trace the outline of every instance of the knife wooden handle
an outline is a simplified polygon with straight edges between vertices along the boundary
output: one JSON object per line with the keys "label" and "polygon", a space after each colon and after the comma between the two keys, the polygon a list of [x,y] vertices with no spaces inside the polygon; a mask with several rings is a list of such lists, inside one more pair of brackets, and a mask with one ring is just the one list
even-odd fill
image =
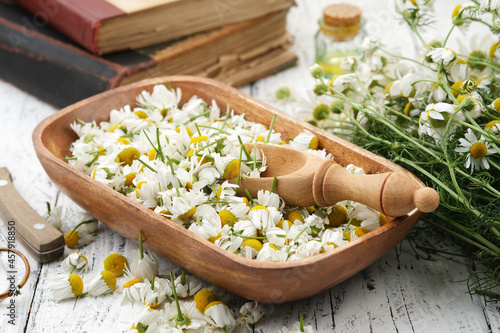
{"label": "knife wooden handle", "polygon": [[[5,168],[0,168],[0,209],[7,221],[8,227],[14,226],[16,233],[28,245],[27,247],[31,254],[40,262],[46,262],[54,260],[58,258],[63,254],[65,242],[62,233],[39,215],[23,198],[17,191],[12,183],[9,171]],[[9,231],[13,229],[9,228]]]}

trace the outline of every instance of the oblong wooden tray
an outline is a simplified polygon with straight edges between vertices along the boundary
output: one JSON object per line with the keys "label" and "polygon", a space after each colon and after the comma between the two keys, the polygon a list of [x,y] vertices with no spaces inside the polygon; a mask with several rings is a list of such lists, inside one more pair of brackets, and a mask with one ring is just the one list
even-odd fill
{"label": "oblong wooden tray", "polygon": [[69,146],[77,137],[69,125],[78,118],[88,122],[94,120],[98,123],[109,119],[111,109],[118,109],[126,104],[135,105],[136,97],[144,90],[152,91],[154,84],[170,82],[173,88],[180,87],[184,102],[195,94],[209,103],[213,98],[221,107],[227,104],[238,113],[244,113],[246,119],[269,126],[274,115],[278,115],[274,127],[285,139],[296,136],[305,129],[314,133],[319,138],[320,146],[333,154],[336,162],[344,166],[351,163],[361,167],[369,174],[390,171],[403,171],[404,169],[380,157],[269,106],[233,88],[210,79],[185,76],[172,76],[149,79],[108,91],[84,100],[61,110],[40,123],[33,132],[33,143],[38,157],[47,174],[58,187],[76,203],[109,227],[125,237],[135,240],[141,229],[146,240],[145,246],[192,273],[233,293],[252,300],[268,303],[279,303],[296,300],[314,295],[343,281],[365,268],[395,246],[407,235],[417,222],[422,213],[415,209],[410,214],[396,218],[388,218],[387,224],[339,248],[311,257],[288,263],[262,262],[241,257],[226,251],[106,186],[68,165],[63,159],[70,155]]}

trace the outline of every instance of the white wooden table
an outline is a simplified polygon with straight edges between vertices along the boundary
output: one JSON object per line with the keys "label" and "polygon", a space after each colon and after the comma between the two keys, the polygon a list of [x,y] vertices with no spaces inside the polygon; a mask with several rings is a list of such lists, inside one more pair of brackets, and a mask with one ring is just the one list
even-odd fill
{"label": "white wooden table", "polygon": [[[486,303],[483,297],[468,295],[466,282],[471,263],[464,258],[436,255],[432,261],[416,254],[406,239],[402,244],[350,279],[318,295],[300,301],[277,305],[264,305],[266,316],[253,328],[254,332],[276,332],[284,326],[290,327],[303,314],[305,324],[321,332],[500,332],[500,315],[497,304]],[[0,166],[6,166],[10,171],[16,188],[38,213],[46,213],[46,203],[64,207],[66,228],[79,222],[82,210],[59,191],[47,176],[36,158],[31,139],[31,133],[37,124],[57,110],[4,81],[0,81]],[[0,332],[120,332],[127,328],[122,322],[124,315],[117,298],[112,295],[97,298],[91,297],[57,303],[53,301],[47,287],[48,278],[60,272],[60,261],[41,265],[30,256],[31,276],[21,295],[15,298],[15,325],[9,324],[9,300],[0,301]],[[289,13],[289,29],[295,36],[295,50],[300,59],[298,66],[240,89],[289,112],[294,112],[293,107],[273,102],[274,91],[283,86],[289,86],[294,93],[312,88],[308,68],[313,62],[313,37],[322,7],[333,1],[302,1]],[[357,3],[363,7],[368,30],[381,37],[388,46],[395,47],[409,36],[408,29],[395,23],[391,0],[387,3],[364,0]],[[137,245],[100,224],[98,239],[80,251],[88,257],[91,272],[100,272],[105,255],[114,252],[121,253],[130,258]],[[443,1],[437,7],[447,24],[455,3]],[[461,252],[450,240],[438,241],[438,248],[453,252]],[[246,300],[231,294],[229,305],[237,310]],[[170,269],[179,269],[163,258],[160,271],[166,274]],[[423,230],[416,240],[434,239],[432,232]],[[6,223],[0,223],[0,232],[6,233]],[[25,252],[23,244],[17,240],[16,247]],[[437,27],[430,34],[439,29],[442,22],[438,20]],[[65,249],[65,256],[73,251]],[[5,246],[0,239],[0,247]]]}

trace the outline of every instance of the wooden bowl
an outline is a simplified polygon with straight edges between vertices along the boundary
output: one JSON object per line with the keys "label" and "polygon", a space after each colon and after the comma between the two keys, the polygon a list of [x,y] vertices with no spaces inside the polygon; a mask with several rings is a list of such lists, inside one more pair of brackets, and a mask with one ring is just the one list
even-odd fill
{"label": "wooden bowl", "polygon": [[264,103],[233,88],[210,79],[186,76],[171,76],[148,79],[126,86],[120,87],[89,98],[61,110],[40,123],[33,133],[33,142],[38,158],[50,178],[65,194],[107,226],[129,239],[136,240],[141,229],[144,235],[146,247],[201,278],[245,298],[266,303],[280,303],[309,297],[342,282],[368,266],[398,244],[411,231],[422,213],[415,209],[410,214],[396,218],[388,218],[387,224],[339,248],[311,257],[292,262],[262,262],[241,257],[220,248],[210,242],[100,183],[83,173],[69,166],[63,159],[70,155],[69,146],[77,137],[70,126],[77,118],[87,122],[94,121],[99,122],[108,120],[111,109],[118,109],[126,104],[135,105],[136,97],[144,90],[152,91],[154,84],[170,82],[173,88],[181,87],[183,100],[187,101],[194,94],[210,103],[213,98],[221,107],[227,104],[238,113],[244,113],[246,119],[269,126],[274,115],[278,115],[274,127],[285,139],[296,136],[305,129],[315,134],[319,139],[320,147],[332,153],[337,163],[345,166],[350,163],[360,166],[369,174],[404,169],[380,157],[269,106]]}

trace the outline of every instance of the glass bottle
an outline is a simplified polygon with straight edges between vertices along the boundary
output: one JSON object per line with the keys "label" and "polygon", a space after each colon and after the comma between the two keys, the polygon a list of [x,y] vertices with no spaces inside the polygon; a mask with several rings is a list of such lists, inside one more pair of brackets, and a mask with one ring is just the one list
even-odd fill
{"label": "glass bottle", "polygon": [[361,13],[361,9],[357,6],[346,4],[335,4],[323,8],[323,18],[319,20],[319,29],[315,36],[315,62],[323,68],[326,76],[333,77],[345,73],[340,66],[343,59],[349,56],[356,56],[361,54],[361,44],[364,34],[362,27]]}

